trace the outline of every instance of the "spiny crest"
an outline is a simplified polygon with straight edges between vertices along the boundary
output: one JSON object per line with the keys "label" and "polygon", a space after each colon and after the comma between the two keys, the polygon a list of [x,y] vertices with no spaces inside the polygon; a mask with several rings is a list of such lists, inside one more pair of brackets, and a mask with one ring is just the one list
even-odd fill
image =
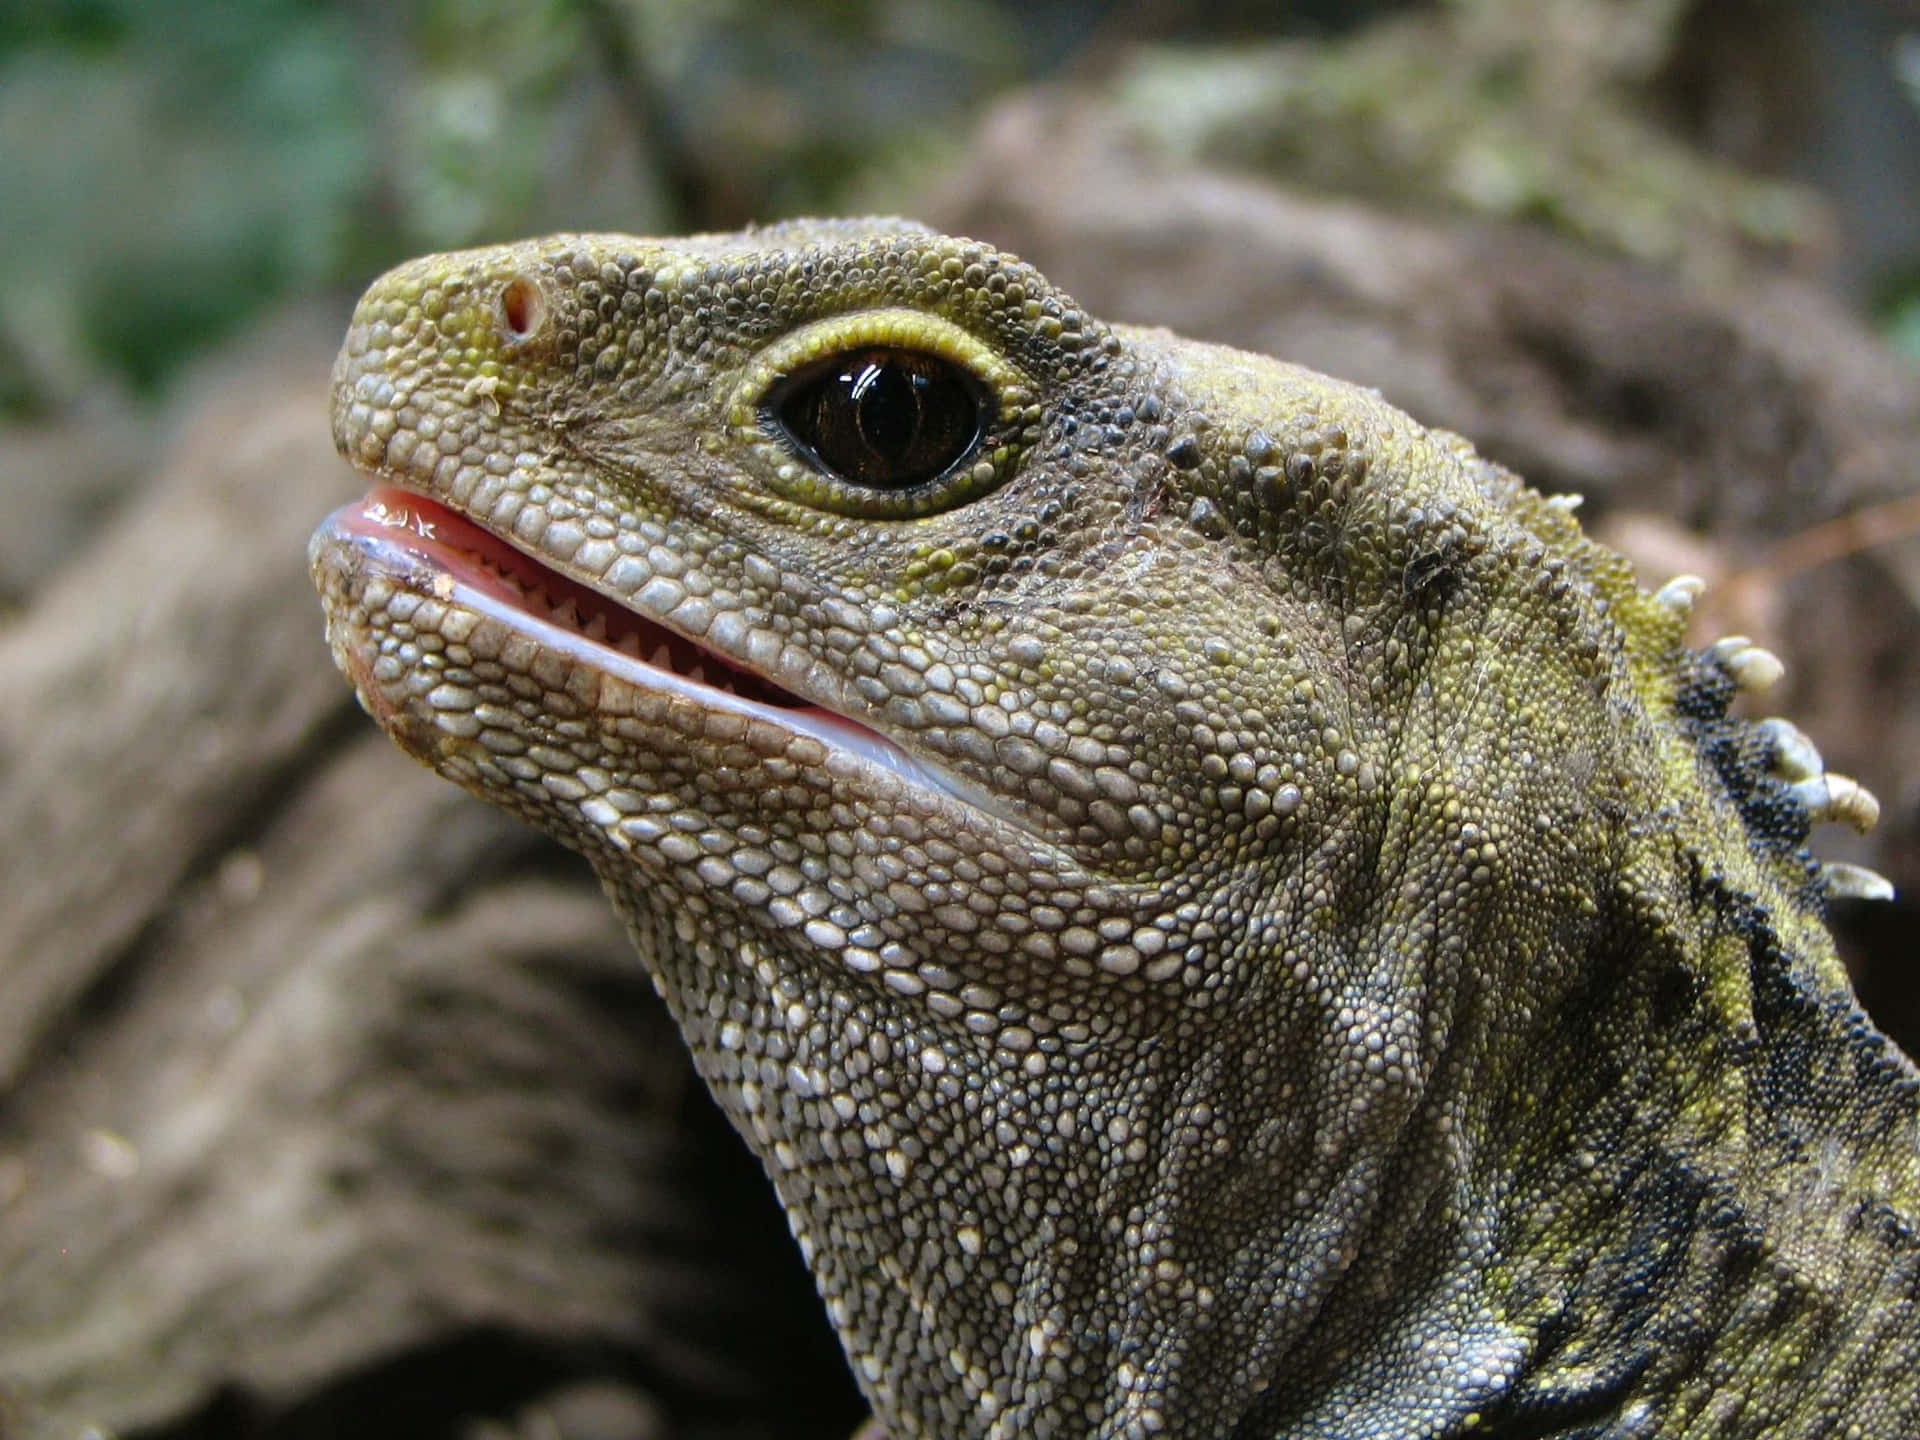
{"label": "spiny crest", "polygon": [[[1742,635],[1729,635],[1688,654],[1688,663],[1674,701],[1677,716],[1741,813],[1751,845],[1765,861],[1797,871],[1810,900],[1891,900],[1895,889],[1885,877],[1866,867],[1839,861],[1817,862],[1805,849],[1813,825],[1837,821],[1865,834],[1879,821],[1879,805],[1873,794],[1848,776],[1827,770],[1818,749],[1804,732],[1782,716],[1749,721],[1729,713],[1738,695],[1764,695],[1784,677],[1786,667],[1777,655]],[[1683,623],[1707,587],[1699,576],[1680,575],[1664,584],[1652,597]]]}

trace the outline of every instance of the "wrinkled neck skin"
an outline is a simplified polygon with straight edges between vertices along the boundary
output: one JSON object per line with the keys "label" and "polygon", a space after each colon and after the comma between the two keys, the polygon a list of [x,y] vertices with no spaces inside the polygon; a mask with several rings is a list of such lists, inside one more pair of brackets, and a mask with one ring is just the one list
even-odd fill
{"label": "wrinkled neck skin", "polygon": [[[858,1377],[894,1435],[1031,1434],[1037,1417],[1084,1414],[1088,1435],[1327,1436],[1497,1434],[1501,1408],[1525,1401],[1539,1436],[1630,1413],[1657,1346],[1679,1339],[1659,1322],[1668,1296],[1713,1316],[1714,1267],[1753,1216],[1729,1213],[1729,1241],[1667,1264],[1638,1288],[1615,1284],[1646,1237],[1628,1232],[1626,1193],[1640,1185],[1667,1199],[1640,1223],[1675,1221],[1680,1251],[1709,1190],[1731,1205],[1741,1139],[1722,1134],[1708,1153],[1656,1066],[1594,1048],[1595,1036],[1632,1035],[1667,994],[1674,958],[1601,942],[1622,920],[1570,901],[1549,928],[1569,941],[1560,954],[1507,953],[1492,899],[1436,932],[1425,887],[1392,888],[1337,941],[1359,967],[1323,988],[1286,959],[1286,937],[1317,924],[1309,915],[1274,912],[1236,942],[1254,962],[1197,1042],[1163,1043],[1123,1025],[1036,1068],[1000,1051],[952,1052],[937,1077],[924,1064],[928,1017],[913,1000],[839,978],[684,892],[666,909],[613,861],[607,881],[714,1092],[770,1173],[851,1354],[884,1358]],[[881,1104],[835,1113],[802,1078],[870,1053],[876,1032],[893,1037]],[[1602,1361],[1546,1375],[1568,1333],[1610,1336]],[[1232,1018],[1252,1011],[1283,1019],[1256,1047]],[[1530,975],[1530,1034],[1514,1014],[1516,972]],[[1335,843],[1379,846],[1382,836],[1355,831]],[[1023,1115],[1053,1115],[1038,1143]],[[1671,1191],[1682,1153],[1694,1185]]]}
{"label": "wrinkled neck skin", "polygon": [[[638,874],[629,855],[603,851],[596,861],[716,1097],[769,1170],[866,1394],[895,1435],[1423,1436],[1794,1433],[1816,1413],[1876,1302],[1915,1280],[1898,1224],[1855,1225],[1803,1256],[1793,1242],[1801,1213],[1854,1215],[1880,1191],[1911,1203],[1913,1097],[1850,1078],[1886,1048],[1852,1005],[1819,917],[1747,846],[1732,802],[1704,785],[1676,806],[1672,777],[1699,773],[1691,738],[1650,718],[1643,660],[1582,610],[1558,626],[1507,622],[1519,537],[1462,578],[1446,619],[1406,644],[1417,660],[1375,715],[1347,715],[1363,767],[1300,828],[1201,873],[1114,879],[980,817],[937,815],[922,838],[954,862],[1000,863],[1138,927],[1200,895],[1207,984],[1183,986],[1094,973],[1075,983],[1066,1025],[1009,1049],[1007,1019],[973,1028],[953,1008],[840,967],[793,926],[713,902],[685,867]],[[1690,1383],[1712,1374],[1748,1374],[1811,1399],[1723,1429]],[[990,979],[1001,1004],[1052,963],[971,954],[965,930],[944,935],[952,996]],[[1510,664],[1449,684],[1463,651],[1501,626]],[[1906,1171],[1876,1179],[1863,1156],[1881,1144]],[[1584,706],[1616,720],[1606,731],[1563,723]],[[980,898],[950,880],[951,908]]]}

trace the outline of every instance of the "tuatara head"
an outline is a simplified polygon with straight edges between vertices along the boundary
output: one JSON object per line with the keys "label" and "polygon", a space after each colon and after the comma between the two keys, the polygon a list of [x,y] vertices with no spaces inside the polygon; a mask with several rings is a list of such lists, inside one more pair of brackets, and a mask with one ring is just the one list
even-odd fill
{"label": "tuatara head", "polygon": [[1824,888],[1875,889],[1865,872],[1815,868],[1801,847],[1811,817],[1871,818],[1865,793],[1823,773],[1799,732],[1726,719],[1737,681],[1762,677],[1764,651],[1685,649],[1686,584],[1650,595],[1553,500],[1369,393],[1272,360],[1095,321],[1017,259],[899,222],[806,223],[672,241],[574,235],[417,260],[381,278],[360,303],[334,376],[335,440],[375,489],[327,523],[312,548],[335,653],[371,713],[416,757],[586,854],[625,916],[703,1074],[776,1183],[860,1379],[897,1434],[1395,1433],[1437,1433],[1552,1381],[1546,1336],[1581,1304],[1566,1273],[1600,1263],[1646,1144],[1705,1145],[1742,1113],[1755,946],[1773,945],[1810,988],[1845,989],[1818,916]]}

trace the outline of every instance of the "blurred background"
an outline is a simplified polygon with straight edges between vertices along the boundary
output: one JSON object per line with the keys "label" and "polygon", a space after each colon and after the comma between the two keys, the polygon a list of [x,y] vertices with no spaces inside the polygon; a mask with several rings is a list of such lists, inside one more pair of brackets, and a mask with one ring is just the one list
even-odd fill
{"label": "blurred background", "polygon": [[[676,234],[810,213],[901,212],[1017,250],[1097,313],[1257,347],[1365,383],[1550,488],[1582,492],[1585,520],[1661,580],[1680,570],[1710,578],[1699,634],[1752,633],[1790,662],[1766,708],[1792,716],[1887,808],[1873,837],[1819,831],[1814,848],[1920,885],[1920,0],[1453,0],[1449,3],[531,0],[0,0],[0,951],[0,1437],[846,1435],[861,1409],[755,1168],[710,1111],[590,878],[546,843],[409,767],[357,714],[327,659],[302,554],[307,531],[358,488],[327,441],[326,370],[356,289],[414,253],[569,228]],[[1920,1039],[1910,903],[1835,913],[1869,1007],[1911,1049]]]}
{"label": "blurred background", "polygon": [[[1701,197],[1660,190],[1674,144],[1723,160],[1756,181],[1722,197],[1720,225],[1809,254],[1824,279],[1899,343],[1920,351],[1920,7],[1897,0],[1667,0],[1450,4],[1444,25],[1456,49],[1393,56],[1356,39],[1376,19],[1436,7],[1382,3],[1098,5],[1077,0],[760,4],[747,0],[417,0],[396,4],[269,0],[11,0],[0,11],[0,240],[10,282],[0,300],[0,402],[12,418],[51,414],[108,388],[150,400],[194,357],[285,297],[353,286],[403,256],[556,228],[678,233],[800,214],[901,206],[964,153],[983,106],[1008,88],[1146,69],[1121,97],[1143,127],[1291,181],[1428,208],[1531,218],[1653,262],[1674,263]],[[1615,112],[1585,137],[1545,135],[1525,122],[1539,107]],[[1810,184],[1827,207],[1785,189],[1760,180]]]}

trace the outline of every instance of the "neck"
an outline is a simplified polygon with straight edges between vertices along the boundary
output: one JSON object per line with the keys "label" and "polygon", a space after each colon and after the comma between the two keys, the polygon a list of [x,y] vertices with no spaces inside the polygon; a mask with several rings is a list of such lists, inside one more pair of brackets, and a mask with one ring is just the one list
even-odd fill
{"label": "neck", "polygon": [[[1069,1427],[1103,1435],[1554,1434],[1667,1408],[1694,1377],[1753,1354],[1756,1324],[1798,1365],[1857,1334],[1869,1298],[1912,1273],[1887,1266],[1893,1228],[1865,1226],[1798,1260],[1792,1237],[1802,1214],[1856,1215],[1813,1187],[1864,1184],[1844,1133],[1801,1134],[1769,1097],[1823,1093],[1776,1073],[1781,1065],[1848,1070],[1861,1054],[1863,1020],[1752,914],[1728,922],[1761,986],[1736,1004],[1710,981],[1730,956],[1681,953],[1678,927],[1569,903],[1540,954],[1500,946],[1500,916],[1466,909],[1442,930],[1411,890],[1404,915],[1386,898],[1337,947],[1356,962],[1328,980],[1247,939],[1241,982],[1201,1003],[1115,987],[1106,1029],[1022,1054],[956,1041],[916,1000],[835,978],[736,933],[695,941],[672,921],[624,906],[713,1090],[770,1170],[862,1384],[904,1433],[1015,1435]],[[726,1039],[724,1006],[684,1012],[680,971],[735,975],[738,1004],[803,1017],[750,1057]],[[871,1056],[879,1101],[845,1115],[805,1077]],[[1884,1087],[1871,1123],[1914,1125],[1913,1105]]]}

